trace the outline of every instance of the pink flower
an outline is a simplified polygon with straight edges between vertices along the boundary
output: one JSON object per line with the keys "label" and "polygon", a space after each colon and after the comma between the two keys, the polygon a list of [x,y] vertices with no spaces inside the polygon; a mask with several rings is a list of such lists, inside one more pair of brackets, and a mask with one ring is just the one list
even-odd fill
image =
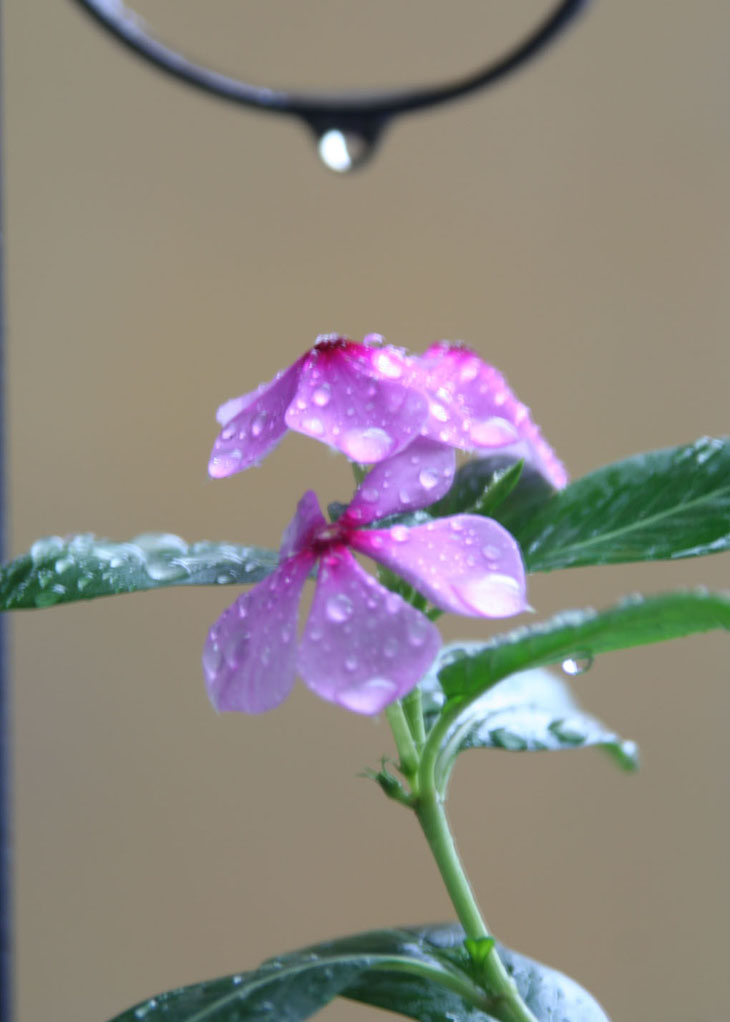
{"label": "pink flower", "polygon": [[557,489],[563,488],[568,480],[567,472],[530,417],[529,409],[517,399],[498,370],[486,364],[467,346],[442,341],[433,345],[420,357],[410,357],[405,360],[404,382],[425,395],[429,403],[428,415],[421,429],[422,435],[462,450],[473,451],[497,450],[533,465]]}
{"label": "pink flower", "polygon": [[[507,531],[489,518],[462,514],[408,527],[399,524],[384,528],[363,528],[376,520],[423,502],[423,472],[428,472],[428,500],[436,500],[447,491],[453,472],[453,450],[420,438],[395,457],[376,466],[358,488],[348,508],[336,523],[326,523],[313,492],[305,493],[282,540],[279,566],[268,578],[238,598],[210,630],[202,661],[210,698],[216,709],[260,713],[282,703],[293,687],[296,671],[317,695],[358,713],[374,714],[410,691],[424,675],[441,645],[438,630],[422,613],[368,575],[355,560],[352,551],[363,553],[400,575],[438,608],[470,616],[507,617],[525,609],[525,577],[519,547]],[[319,566],[313,602],[300,642],[297,638],[297,611],[304,583],[318,561]]]}
{"label": "pink flower", "polygon": [[531,463],[558,489],[567,483],[567,472],[530,418],[529,411],[513,394],[502,375],[466,347],[440,342],[430,347],[423,356],[410,356],[402,349],[383,345],[378,335],[368,335],[362,345],[340,337],[323,337],[288,369],[256,391],[225,403],[217,412],[222,428],[215,442],[209,465],[210,475],[221,478],[258,463],[291,428],[337,448],[354,461],[366,464],[378,463],[399,453],[419,435],[461,450],[512,454]]}
{"label": "pink flower", "polygon": [[223,428],[216,439],[209,464],[209,474],[218,479],[257,464],[281,440],[288,428],[303,433],[337,448],[355,462],[366,464],[378,462],[397,453],[418,436],[428,413],[427,399],[416,390],[398,381],[404,370],[391,353],[396,350],[378,346],[368,337],[363,345],[335,336],[320,338],[314,347],[271,381],[253,392],[227,402],[218,409],[217,418]]}

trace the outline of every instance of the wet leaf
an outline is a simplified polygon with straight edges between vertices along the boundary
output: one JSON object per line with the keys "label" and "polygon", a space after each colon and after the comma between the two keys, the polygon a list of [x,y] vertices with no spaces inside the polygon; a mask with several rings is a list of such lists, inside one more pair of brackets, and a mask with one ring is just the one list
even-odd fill
{"label": "wet leaf", "polygon": [[172,534],[149,533],[121,543],[82,534],[63,538],[56,536],[38,540],[27,553],[4,565],[0,571],[0,609],[38,608],[115,594],[175,586],[255,583],[270,574],[277,565],[277,555],[269,550],[224,543],[201,542],[190,544]]}
{"label": "wet leaf", "polygon": [[684,558],[730,550],[730,439],[703,438],[693,444],[641,454],[602,468],[570,484],[525,515],[518,504],[500,509],[499,519],[520,542],[529,572],[544,571],[580,566]]}
{"label": "wet leaf", "polygon": [[486,643],[453,649],[440,671],[439,680],[448,696],[474,697],[510,675],[530,668],[568,660],[579,663],[606,652],[662,641],[717,629],[730,629],[730,596],[701,590],[673,592],[649,597],[630,597],[611,608],[600,612],[590,608],[563,612],[548,621],[498,636]]}
{"label": "wet leaf", "polygon": [[[464,934],[459,927],[447,925],[423,928],[373,931],[324,943],[268,960],[257,970],[174,990],[149,999],[119,1015],[111,1022],[298,1022],[309,1017],[338,995],[426,1022],[443,1022],[447,1019],[463,1022],[489,1022],[506,1017],[504,1008],[477,987],[469,976],[473,964],[464,946]],[[566,976],[496,944],[497,950],[538,1022],[608,1022],[607,1016],[588,993]]]}
{"label": "wet leaf", "polygon": [[[460,752],[476,748],[499,748],[511,751],[549,751],[598,746],[604,748],[624,769],[635,769],[638,765],[638,753],[635,743],[624,740],[580,707],[567,683],[545,668],[536,668],[512,675],[496,684],[468,705],[456,721],[445,739],[445,758],[449,765]],[[452,644],[443,648],[431,670],[420,684],[427,729],[435,722],[446,699],[437,676],[443,666],[461,655],[476,653],[483,648],[478,642]]]}
{"label": "wet leaf", "polygon": [[[483,1022],[489,1017],[472,1006],[458,993],[460,989],[482,1000],[484,996],[461,969],[419,934],[406,930],[371,932],[328,942],[270,959],[254,971],[182,988],[159,995],[131,1008],[115,1018],[113,1022],[292,1022],[308,1018],[340,993],[362,1000],[356,981],[367,974],[366,986],[376,997],[379,990],[394,1010],[398,1010],[395,1000],[413,1008],[418,997],[423,1005],[442,1006],[446,1003],[467,1022]],[[390,982],[396,973],[405,975],[407,982],[403,988]],[[436,1019],[436,1014],[415,1016]]]}

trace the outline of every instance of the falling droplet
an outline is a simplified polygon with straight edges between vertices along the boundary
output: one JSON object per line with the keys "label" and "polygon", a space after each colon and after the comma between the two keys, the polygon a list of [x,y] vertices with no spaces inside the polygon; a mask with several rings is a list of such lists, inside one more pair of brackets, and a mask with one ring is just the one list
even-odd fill
{"label": "falling droplet", "polygon": [[570,676],[578,676],[583,674],[589,670],[593,662],[593,657],[589,654],[580,656],[565,659],[562,663],[562,669],[564,673]]}
{"label": "falling droplet", "polygon": [[333,128],[326,131],[319,136],[317,143],[318,154],[321,160],[327,168],[337,173],[344,174],[357,169],[367,163],[374,151],[376,143],[375,138],[366,136],[358,132]]}

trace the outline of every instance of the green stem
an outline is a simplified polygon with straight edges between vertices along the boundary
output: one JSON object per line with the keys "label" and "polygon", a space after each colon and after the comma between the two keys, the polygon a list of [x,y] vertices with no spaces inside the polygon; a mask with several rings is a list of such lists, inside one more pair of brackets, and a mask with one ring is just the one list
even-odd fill
{"label": "green stem", "polygon": [[412,786],[418,774],[419,762],[419,755],[402,704],[399,700],[387,706],[386,715],[392,730],[399,757],[399,768]]}
{"label": "green stem", "polygon": [[422,703],[421,691],[417,686],[407,695],[403,698],[403,707],[414,742],[419,753],[422,749],[426,740],[425,726]]}
{"label": "green stem", "polygon": [[[456,849],[442,802],[434,787],[430,786],[427,790],[421,789],[415,811],[466,936],[475,940],[487,938],[491,935],[482,917]],[[494,948],[487,955],[482,965],[484,986],[497,1002],[491,1011],[504,1022],[538,1022],[523,1001],[515,984]]]}

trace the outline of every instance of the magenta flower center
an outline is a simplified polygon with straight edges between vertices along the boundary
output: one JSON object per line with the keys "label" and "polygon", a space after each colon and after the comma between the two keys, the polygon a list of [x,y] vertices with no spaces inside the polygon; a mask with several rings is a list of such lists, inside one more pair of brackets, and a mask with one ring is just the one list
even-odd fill
{"label": "magenta flower center", "polygon": [[352,529],[345,524],[335,523],[329,523],[322,525],[317,525],[312,531],[306,543],[308,549],[319,557],[325,555],[335,547],[349,546]]}

